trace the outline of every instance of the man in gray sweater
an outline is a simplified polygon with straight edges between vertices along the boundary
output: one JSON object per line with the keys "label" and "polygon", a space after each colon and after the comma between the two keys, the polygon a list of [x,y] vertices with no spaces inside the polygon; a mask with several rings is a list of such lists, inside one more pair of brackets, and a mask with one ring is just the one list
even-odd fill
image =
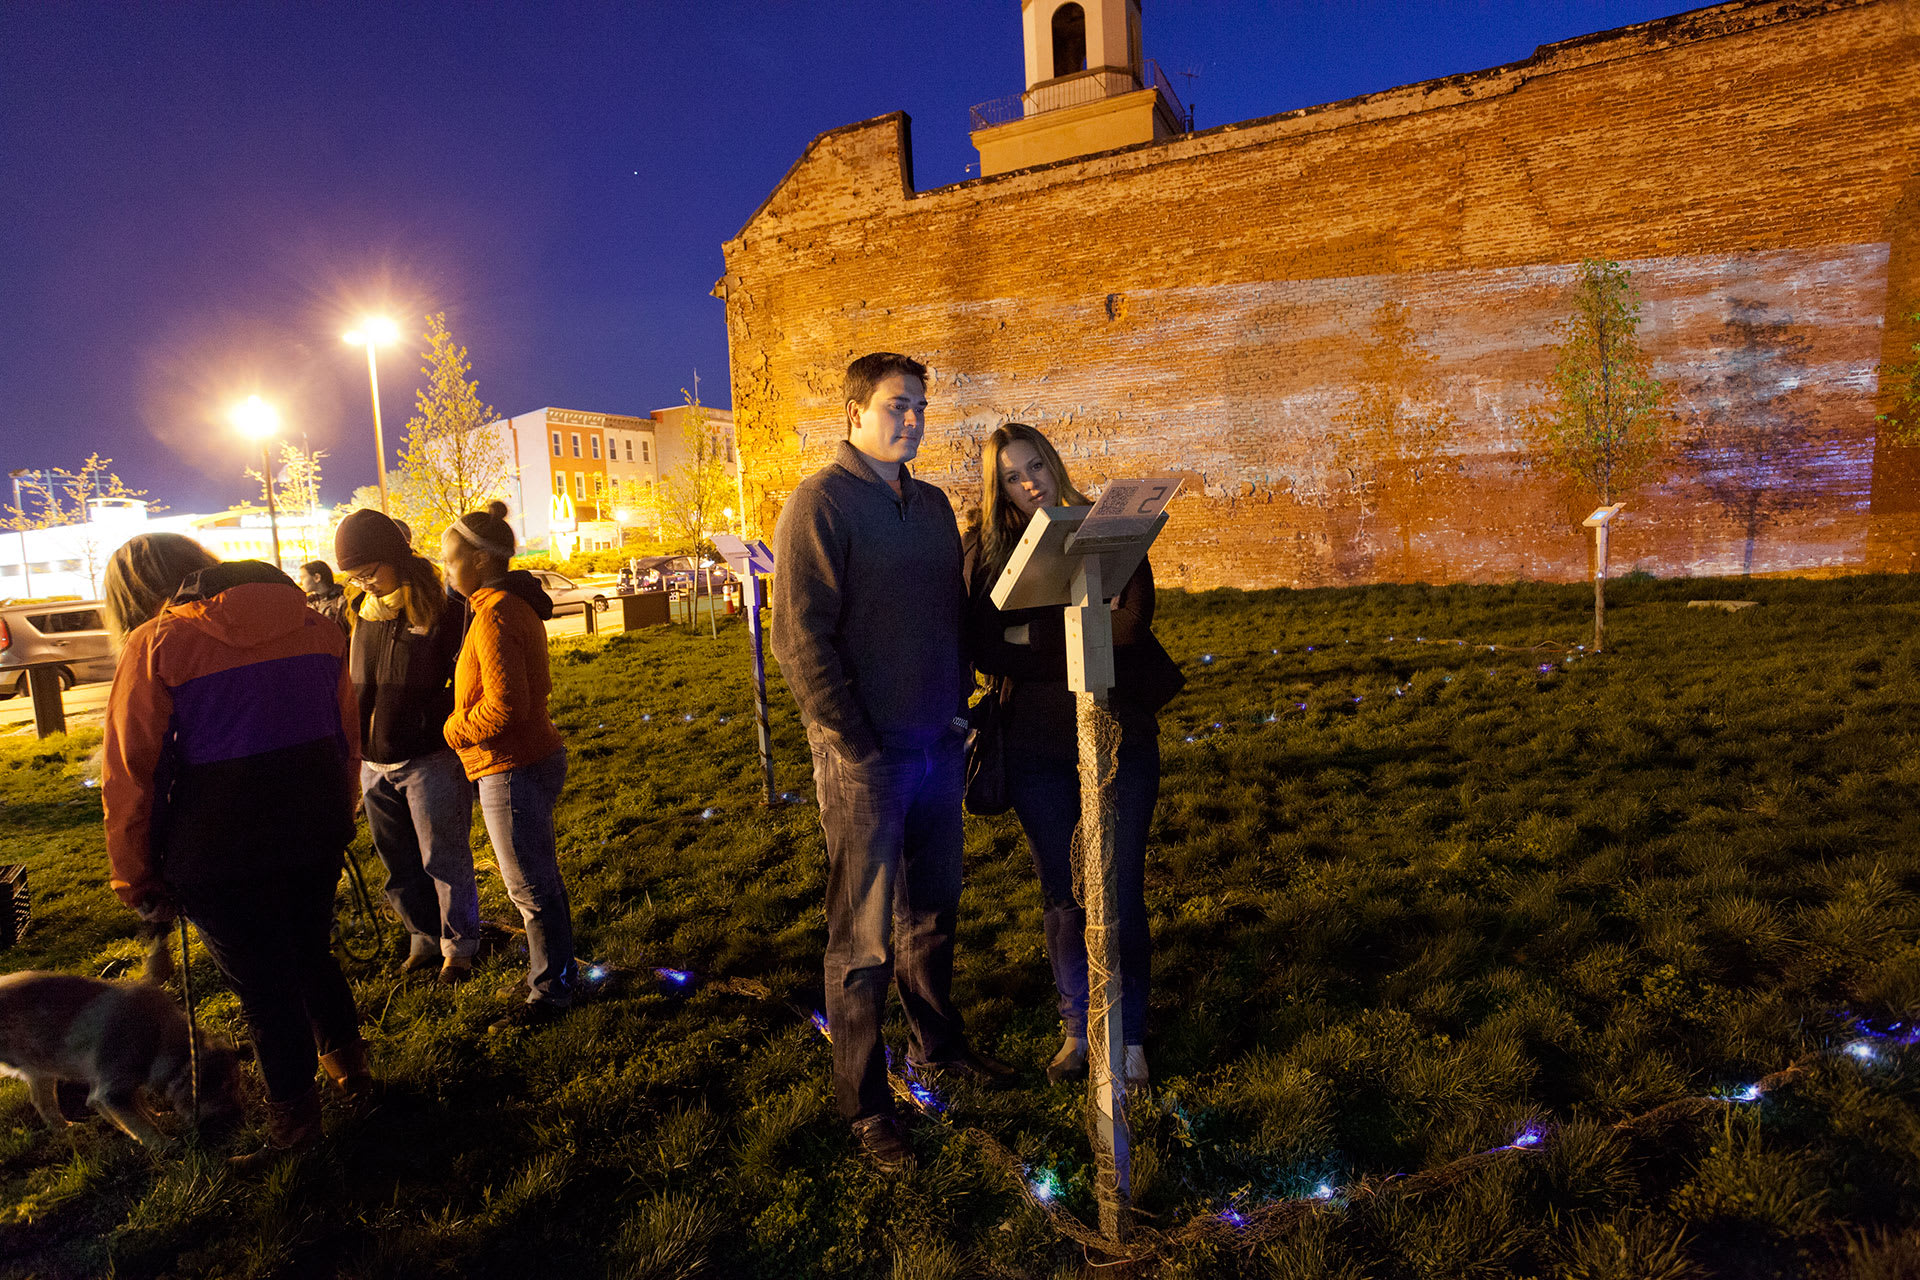
{"label": "man in gray sweater", "polygon": [[961,641],[964,604],[960,535],[946,495],[907,472],[924,430],[926,367],[904,355],[875,352],[848,367],[843,396],[848,432],[833,461],[800,483],[782,511],[775,534],[774,653],[806,723],[828,855],[826,1005],[833,1046],[836,1101],[868,1158],[887,1172],[914,1166],[890,1093],[881,1029],[889,985],[897,981],[911,1037],[910,1062],[996,1083],[1012,1071],[969,1047],[950,995],[956,914],[961,891],[963,764],[966,702],[973,682]]}

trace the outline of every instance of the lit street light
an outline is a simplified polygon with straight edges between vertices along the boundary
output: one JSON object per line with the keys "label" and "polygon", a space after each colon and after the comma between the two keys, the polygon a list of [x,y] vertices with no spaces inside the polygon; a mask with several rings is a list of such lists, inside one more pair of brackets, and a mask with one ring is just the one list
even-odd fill
{"label": "lit street light", "polygon": [[277,512],[273,490],[273,473],[269,456],[268,443],[278,428],[279,416],[276,410],[257,395],[253,395],[231,411],[230,417],[242,434],[260,443],[263,477],[269,510],[274,562],[276,568],[281,567],[281,552],[277,526]]}
{"label": "lit street light", "polygon": [[342,340],[351,345],[364,345],[367,353],[377,457],[376,473],[382,512],[389,513],[387,482],[385,471],[385,456],[377,378],[376,347],[397,341],[399,335],[395,323],[385,318],[368,318],[360,328],[344,334]]}

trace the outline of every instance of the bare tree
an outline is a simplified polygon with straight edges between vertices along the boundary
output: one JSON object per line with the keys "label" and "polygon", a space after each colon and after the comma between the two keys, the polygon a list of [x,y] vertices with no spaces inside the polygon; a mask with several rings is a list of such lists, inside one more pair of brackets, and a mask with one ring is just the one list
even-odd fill
{"label": "bare tree", "polygon": [[[20,487],[20,505],[6,504],[0,526],[12,532],[65,526],[78,529],[74,544],[85,564],[93,592],[98,594],[103,544],[93,530],[92,503],[101,500],[144,500],[148,491],[128,488],[118,475],[108,470],[113,460],[91,452],[78,471],[59,468],[31,473],[32,479]],[[165,510],[160,504],[147,503],[148,512]]]}
{"label": "bare tree", "polygon": [[[321,460],[328,456],[325,450],[305,449],[283,441],[280,446],[280,467],[273,478],[273,504],[284,517],[298,511],[304,518],[291,528],[290,536],[283,538],[301,559],[309,561],[317,557],[313,515],[319,508],[319,487],[321,475]],[[257,469],[248,468],[245,474],[261,486],[261,499],[264,504],[267,498],[266,479]]]}

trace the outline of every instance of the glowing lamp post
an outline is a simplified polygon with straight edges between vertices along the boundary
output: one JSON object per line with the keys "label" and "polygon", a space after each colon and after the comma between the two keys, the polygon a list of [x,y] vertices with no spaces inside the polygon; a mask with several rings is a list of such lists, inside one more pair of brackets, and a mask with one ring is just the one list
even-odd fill
{"label": "glowing lamp post", "polygon": [[262,463],[262,472],[269,510],[274,565],[281,568],[281,552],[277,526],[277,510],[273,490],[273,473],[270,461],[268,444],[278,428],[279,418],[277,411],[254,394],[231,412],[232,421],[242,434],[260,444]]}
{"label": "glowing lamp post", "polygon": [[390,319],[372,318],[365,321],[360,328],[342,335],[347,344],[364,346],[367,354],[377,458],[376,472],[382,512],[389,512],[388,490],[385,469],[385,457],[377,379],[376,347],[394,342],[398,339],[398,329]]}

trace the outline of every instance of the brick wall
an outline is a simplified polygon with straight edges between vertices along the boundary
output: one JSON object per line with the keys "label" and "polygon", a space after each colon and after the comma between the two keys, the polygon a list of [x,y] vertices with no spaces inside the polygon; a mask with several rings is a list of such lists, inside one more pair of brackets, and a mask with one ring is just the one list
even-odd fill
{"label": "brick wall", "polygon": [[[1877,438],[1878,368],[1912,341],[1899,303],[1920,293],[1920,0],[1731,4],[1544,48],[1528,61],[1090,158],[923,192],[913,190],[907,117],[897,114],[820,135],[724,252],[735,413],[758,523],[769,533],[783,497],[842,437],[839,380],[848,360],[874,348],[907,351],[933,366],[932,407],[917,473],[948,488],[960,510],[977,505],[979,440],[999,422],[1021,419],[1049,432],[1083,488],[1122,474],[1182,472],[1188,483],[1154,559],[1161,580],[1195,587],[1579,577],[1588,566],[1578,518],[1595,503],[1538,467],[1524,430],[1580,258],[1609,257],[1630,266],[1645,303],[1641,336],[1674,396],[1663,462],[1615,527],[1614,567],[1669,574],[1907,569],[1920,551],[1920,457]],[[1355,423],[1354,405],[1383,314],[1404,317],[1432,405],[1451,426],[1413,477]]]}

